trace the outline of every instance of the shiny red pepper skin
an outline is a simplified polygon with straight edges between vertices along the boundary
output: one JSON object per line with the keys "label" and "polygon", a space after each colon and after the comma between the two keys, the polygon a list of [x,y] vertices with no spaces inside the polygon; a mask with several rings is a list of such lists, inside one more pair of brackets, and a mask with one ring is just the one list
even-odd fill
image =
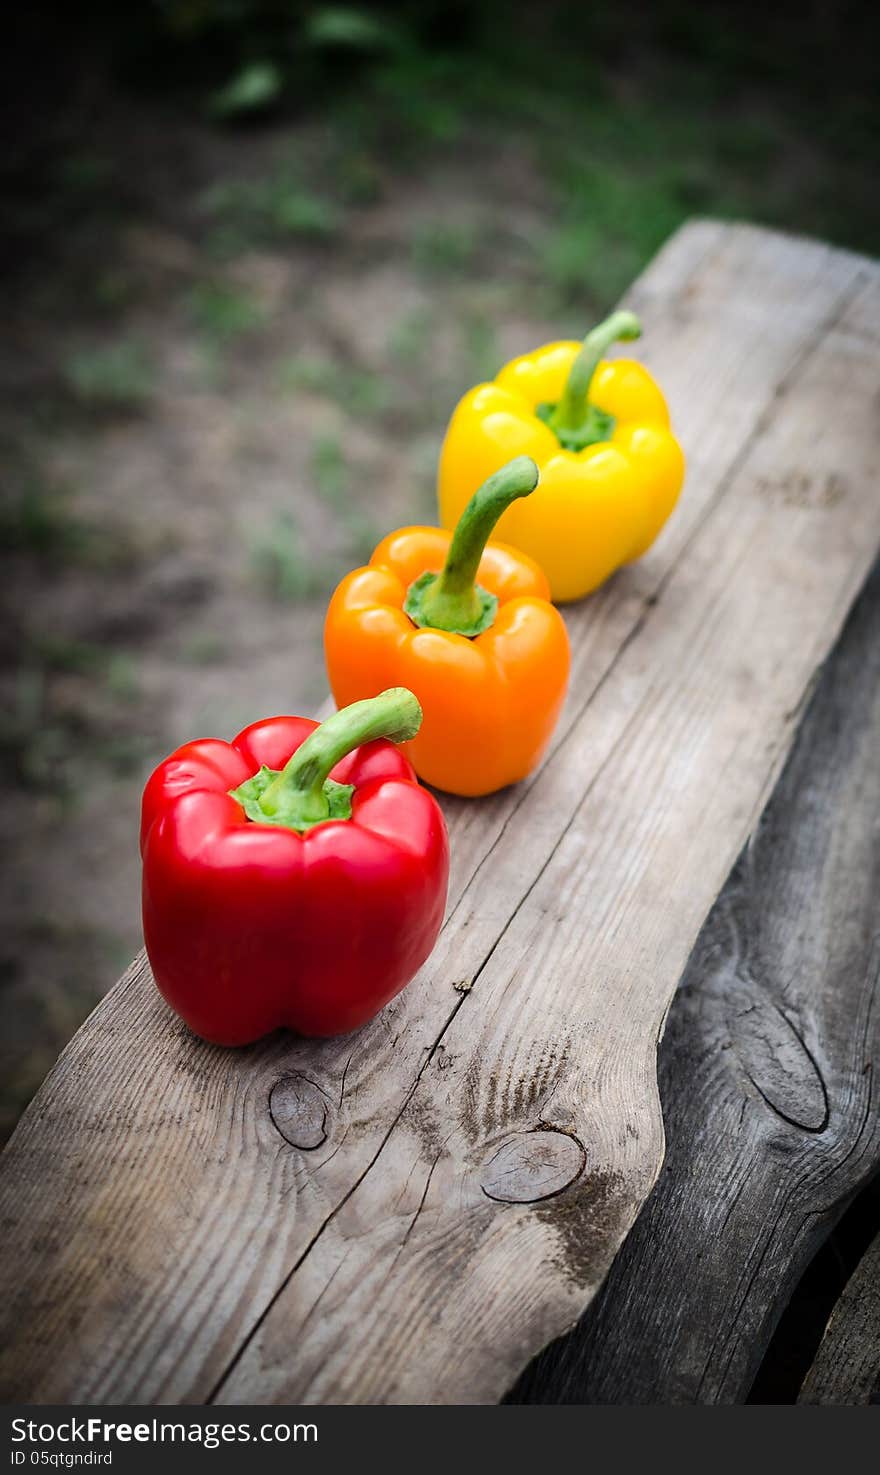
{"label": "shiny red pepper skin", "polygon": [[146,786],[142,804],[143,920],[147,953],[159,991],[196,1034],[215,1044],[243,1046],[282,1026],[310,1036],[333,1036],[362,1026],[407,984],[432,950],[444,916],[450,855],[444,818],[433,796],[418,785],[411,765],[395,745],[380,739],[353,751],[332,770],[332,779],[356,786],[350,820],[329,820],[303,832],[251,822],[229,793],[263,766],[279,770],[318,724],[304,718],[279,717],[250,725],[230,743],[207,739],[182,746],[154,771]]}

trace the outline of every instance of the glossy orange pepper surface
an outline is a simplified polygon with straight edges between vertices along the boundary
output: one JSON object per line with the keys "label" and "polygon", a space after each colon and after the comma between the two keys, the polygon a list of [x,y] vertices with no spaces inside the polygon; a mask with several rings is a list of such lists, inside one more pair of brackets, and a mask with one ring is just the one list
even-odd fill
{"label": "glossy orange pepper surface", "polygon": [[[389,535],[376,547],[369,564],[343,578],[330,603],[325,628],[325,654],[331,690],[339,707],[397,684],[416,693],[424,713],[421,730],[404,748],[419,777],[440,789],[462,796],[481,796],[523,779],[539,763],[554,730],[566,692],[570,662],[568,636],[562,617],[550,602],[548,580],[533,559],[502,543],[485,543],[486,523],[496,521],[501,509],[497,500],[469,535],[470,559],[457,557],[466,514],[455,534],[433,527],[407,527]],[[501,503],[529,493],[537,482],[537,470],[528,458],[520,457],[476,494],[473,505],[490,484],[517,468],[523,489],[503,492]]]}

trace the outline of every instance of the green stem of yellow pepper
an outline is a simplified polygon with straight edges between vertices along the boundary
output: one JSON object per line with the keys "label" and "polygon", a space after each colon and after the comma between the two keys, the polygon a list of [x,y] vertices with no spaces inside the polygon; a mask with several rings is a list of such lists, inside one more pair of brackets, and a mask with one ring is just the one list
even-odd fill
{"label": "green stem of yellow pepper", "polygon": [[404,609],[415,624],[474,637],[490,627],[497,611],[497,598],[476,583],[476,575],[488,538],[502,514],[514,500],[530,494],[537,486],[539,475],[537,466],[530,457],[523,455],[513,459],[488,478],[467,503],[453,534],[444,567],[440,574],[426,572],[413,582],[407,593]]}
{"label": "green stem of yellow pepper", "polygon": [[562,397],[555,407],[540,407],[539,413],[567,449],[579,449],[608,437],[614,425],[609,416],[590,403],[589,394],[595,370],[610,346],[617,341],[632,341],[640,336],[641,326],[637,317],[629,311],[617,311],[589,333],[572,365]]}

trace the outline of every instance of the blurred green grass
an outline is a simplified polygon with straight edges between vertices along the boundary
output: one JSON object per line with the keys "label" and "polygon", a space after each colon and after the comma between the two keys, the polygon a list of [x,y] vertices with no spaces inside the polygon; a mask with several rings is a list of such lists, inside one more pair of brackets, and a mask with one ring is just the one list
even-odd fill
{"label": "blurred green grass", "polygon": [[[74,33],[61,7],[55,20],[72,46],[103,65],[114,84],[157,110],[212,121],[219,130],[310,120],[322,129],[318,149],[288,148],[261,177],[220,177],[193,202],[209,246],[221,259],[261,245],[299,239],[328,247],[346,234],[348,212],[380,197],[390,174],[420,176],[440,158],[474,151],[487,160],[510,137],[536,163],[545,191],[546,231],[522,248],[533,272],[562,303],[576,295],[604,308],[682,220],[695,213],[757,220],[870,252],[880,251],[880,194],[873,185],[878,131],[878,27],[870,7],[843,0],[836,4],[804,3],[797,14],[747,1],[695,5],[676,1],[530,5],[399,0],[384,7],[301,5],[279,0],[165,0],[153,7],[86,6]],[[138,188],[138,181],[89,135],[53,158],[46,179],[20,193],[10,229],[48,234],[62,217],[67,228],[105,229]],[[412,261],[427,277],[491,270],[503,275],[511,264],[454,212],[415,224]],[[9,168],[34,184],[34,150],[13,149]],[[68,117],[58,131],[71,143],[76,123]]]}

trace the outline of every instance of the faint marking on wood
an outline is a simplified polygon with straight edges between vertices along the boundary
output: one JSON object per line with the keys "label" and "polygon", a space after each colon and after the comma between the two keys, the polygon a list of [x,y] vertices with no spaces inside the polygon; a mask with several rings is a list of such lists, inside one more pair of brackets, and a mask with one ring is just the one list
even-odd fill
{"label": "faint marking on wood", "polygon": [[[475,1401],[495,1398],[534,1349],[572,1321],[600,1280],[659,1171],[663,1140],[655,1078],[656,1039],[691,942],[775,779],[805,692],[859,585],[880,533],[867,426],[878,272],[855,256],[765,233],[700,222],[677,236],[629,297],[646,321],[646,356],[663,378],[690,461],[687,496],[650,556],[567,616],[573,647],[573,687],[547,764],[525,784],[481,803],[446,802],[454,857],[449,916],[436,952],[416,982],[358,1036],[319,1044],[280,1037],[239,1053],[207,1050],[172,1026],[141,961],[72,1043],[21,1124],[5,1156],[4,1212],[18,1263],[2,1298],[15,1334],[6,1363],[8,1387],[53,1400]],[[538,1121],[578,1135],[589,1164],[572,1188],[534,1204],[492,1202],[480,1189],[479,1172],[501,1137],[526,1131]],[[280,1076],[304,1075],[338,1104],[326,1139],[305,1152],[281,1150],[266,1099]],[[845,461],[850,489],[842,505],[793,507],[757,491],[758,481],[798,471],[804,454],[818,477]],[[46,1261],[25,1251],[35,1224],[49,1224],[64,1207],[68,1231],[64,1256]],[[113,1122],[114,1155],[100,1155],[96,1121]],[[138,1089],[145,1072],[161,1086],[150,1096]],[[189,1131],[170,1129],[168,1101]],[[93,1105],[88,1121],[76,1112],[84,1093]]]}
{"label": "faint marking on wood", "polygon": [[614,1168],[590,1171],[562,1203],[538,1207],[539,1215],[544,1209],[544,1217],[554,1233],[556,1242],[552,1255],[554,1263],[576,1290],[588,1290],[596,1284],[596,1266],[603,1256],[607,1243],[625,1234],[625,1217],[626,1187],[623,1174]]}

